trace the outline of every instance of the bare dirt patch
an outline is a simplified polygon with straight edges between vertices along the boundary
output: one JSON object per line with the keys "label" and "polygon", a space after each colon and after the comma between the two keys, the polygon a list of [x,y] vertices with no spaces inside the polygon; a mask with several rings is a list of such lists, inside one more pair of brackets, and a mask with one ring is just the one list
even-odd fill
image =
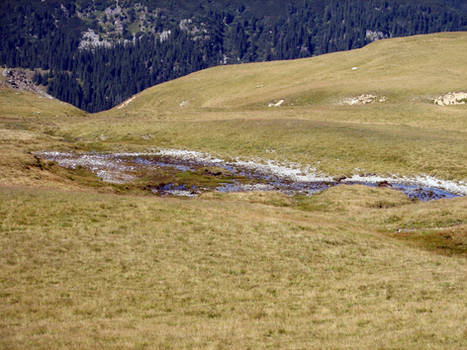
{"label": "bare dirt patch", "polygon": [[117,109],[119,109],[119,110],[124,108],[128,106],[135,98],[135,96],[134,96],[129,99],[125,101],[118,106],[117,105]]}

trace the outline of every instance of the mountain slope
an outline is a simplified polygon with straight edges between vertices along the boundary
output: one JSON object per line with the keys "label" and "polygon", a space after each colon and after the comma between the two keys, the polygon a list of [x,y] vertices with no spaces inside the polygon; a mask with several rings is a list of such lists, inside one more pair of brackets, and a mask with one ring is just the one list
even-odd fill
{"label": "mountain slope", "polygon": [[[114,110],[91,115],[62,102],[27,92],[0,88],[0,348],[11,349],[147,349],[381,349],[466,349],[467,343],[465,334],[467,275],[467,197],[424,202],[408,200],[402,193],[386,188],[342,184],[310,197],[273,192],[207,193],[188,199],[155,196],[149,189],[157,179],[148,176],[144,183],[109,184],[80,166],[70,170],[33,156],[38,151],[85,152],[153,151],[166,147],[210,152],[225,159],[231,156],[263,163],[270,159],[288,164],[292,161],[337,176],[356,173],[419,175],[422,171],[443,179],[467,179],[467,105],[436,106],[431,98],[452,90],[465,91],[466,32],[381,41],[360,50],[301,60],[214,68],[148,89]],[[349,105],[343,102],[362,93],[379,95],[374,103]],[[181,172],[184,177],[203,180],[205,173]]]}
{"label": "mountain slope", "polygon": [[12,67],[40,68],[46,72],[36,80],[48,86],[48,92],[54,96],[90,112],[106,110],[145,88],[209,67],[220,65],[308,57],[325,53],[358,48],[378,39],[436,32],[467,30],[467,13],[460,0],[435,0],[410,2],[399,0],[347,0],[253,1],[237,0],[233,2],[221,1],[162,1],[146,0],[137,2],[109,0],[101,1],[82,0],[78,1],[8,1],[0,2],[0,64]]}
{"label": "mountain slope", "polygon": [[[138,95],[125,109],[125,113],[140,113],[161,108],[165,110],[180,110],[180,103],[184,101],[183,109],[198,108],[233,108],[237,109],[254,108],[267,108],[270,101],[284,99],[283,107],[303,107],[320,104],[331,105],[346,96],[367,93],[375,93],[389,96],[388,103],[403,102],[417,97],[426,98],[448,92],[465,89],[465,82],[467,78],[467,32],[418,36],[400,39],[394,39],[375,42],[361,49],[337,53],[301,60],[218,67],[192,74],[188,77],[151,88]],[[118,112],[116,108],[109,113]]]}
{"label": "mountain slope", "polygon": [[54,132],[58,129],[60,124],[69,124],[84,117],[88,114],[75,107],[56,99],[51,99],[35,93],[2,87],[0,91],[0,142],[1,146],[0,159],[0,186],[14,184],[43,186],[47,184],[50,177],[40,171],[31,152],[50,147],[60,146],[62,138],[54,137]]}
{"label": "mountain slope", "polygon": [[[433,103],[434,98],[451,91],[465,91],[466,67],[466,33],[445,33],[380,41],[362,49],[295,61],[286,61],[212,68],[177,80],[156,86],[137,95],[124,106],[96,115],[93,120],[66,126],[63,133],[76,135],[85,144],[93,145],[103,134],[107,141],[98,143],[110,149],[142,150],[154,147],[168,147],[190,149],[215,153],[222,157],[257,157],[298,162],[337,176],[346,176],[357,173],[416,175],[423,173],[449,179],[466,180],[466,134],[467,130],[466,105],[438,106]],[[343,102],[364,94],[377,96],[377,102],[362,105],[348,105]],[[283,100],[281,107],[267,107]]]}

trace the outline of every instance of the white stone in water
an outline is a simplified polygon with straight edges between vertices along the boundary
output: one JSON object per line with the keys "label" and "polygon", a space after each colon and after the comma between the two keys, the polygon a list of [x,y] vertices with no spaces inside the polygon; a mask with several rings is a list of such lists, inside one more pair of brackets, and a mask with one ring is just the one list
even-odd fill
{"label": "white stone in water", "polygon": [[185,190],[167,190],[169,191],[165,191],[165,193],[176,196],[181,197],[195,197],[198,195],[195,193],[193,193],[189,191]]}

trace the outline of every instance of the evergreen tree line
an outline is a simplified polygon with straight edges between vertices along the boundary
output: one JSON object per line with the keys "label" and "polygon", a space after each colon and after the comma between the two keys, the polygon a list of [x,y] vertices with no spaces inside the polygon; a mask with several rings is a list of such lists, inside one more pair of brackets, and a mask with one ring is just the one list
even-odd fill
{"label": "evergreen tree line", "polygon": [[[408,2],[400,0],[316,0],[288,1],[285,7],[274,15],[265,15],[259,10],[240,0],[224,7],[201,6],[190,10],[192,25],[198,27],[198,31],[183,30],[178,26],[180,14],[168,12],[158,19],[157,27],[170,29],[171,33],[166,40],[161,40],[156,33],[142,33],[134,41],[117,43],[108,48],[100,47],[84,50],[78,48],[82,32],[97,25],[85,21],[76,16],[76,7],[73,1],[64,6],[58,1],[34,1],[5,1],[0,6],[0,64],[12,67],[43,68],[48,73],[35,75],[35,82],[47,86],[50,94],[89,112],[95,112],[111,108],[136,93],[150,86],[179,77],[198,70],[219,64],[253,62],[306,57],[341,50],[347,50],[361,47],[372,40],[367,31],[377,32],[384,37],[392,37],[467,29],[467,18],[465,12],[448,6],[430,5],[420,1]],[[98,5],[104,9],[111,0],[101,0]]]}
{"label": "evergreen tree line", "polygon": [[48,85],[48,92],[52,95],[90,112],[95,112],[111,108],[136,93],[150,86],[170,80],[210,66],[209,61],[205,58],[215,56],[200,43],[193,41],[187,34],[179,30],[174,30],[172,34],[175,42],[154,40],[152,35],[143,36],[132,45],[118,44],[111,48],[97,48],[91,51],[81,50],[76,53],[69,71],[52,70],[44,74],[36,73],[34,79],[36,83]]}

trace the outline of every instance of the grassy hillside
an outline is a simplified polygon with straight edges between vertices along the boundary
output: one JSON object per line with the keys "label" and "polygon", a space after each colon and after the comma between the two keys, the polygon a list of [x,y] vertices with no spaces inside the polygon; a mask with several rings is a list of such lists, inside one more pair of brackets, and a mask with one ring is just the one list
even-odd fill
{"label": "grassy hillside", "polygon": [[[4,88],[0,88],[0,143],[1,147],[0,158],[0,184],[44,184],[43,176],[36,172],[35,159],[29,152],[57,147],[64,142],[63,136],[58,138],[53,136],[54,130],[57,130],[59,124],[65,124],[69,125],[75,120],[86,118],[86,113],[70,105],[54,99],[49,99],[37,94]],[[67,147],[74,147],[69,142]]]}
{"label": "grassy hillside", "polygon": [[[451,91],[465,91],[467,76],[467,33],[449,33],[379,41],[359,50],[332,54],[301,60],[218,67],[199,72],[178,80],[156,86],[139,94],[124,107],[99,114],[91,121],[65,127],[64,132],[78,136],[84,147],[94,148],[100,135],[105,135],[107,141],[98,145],[110,149],[145,149],[149,147],[173,147],[194,149],[216,153],[222,156],[266,157],[309,164],[335,176],[349,175],[358,169],[363,172],[414,174],[424,173],[445,178],[467,179],[465,162],[467,131],[467,105],[440,107],[432,103],[433,98]],[[341,105],[344,99],[368,93],[386,98],[386,102],[363,105]],[[267,106],[283,99],[284,103],[279,108]]]}
{"label": "grassy hillside", "polygon": [[[427,173],[445,179],[467,179],[467,105],[437,107],[430,99],[449,91],[467,91],[467,33],[452,33],[377,42],[363,49],[304,60],[214,68],[146,90],[122,108],[91,116],[65,103],[7,89],[0,90],[0,346],[6,349],[290,349],[466,349],[467,197],[425,203],[410,200],[395,190],[357,186],[337,186],[312,197],[290,196],[278,193],[208,193],[194,199],[163,198],[120,186],[103,184],[83,169],[64,170],[51,163],[38,162],[31,152],[45,150],[81,151],[98,150],[147,150],[172,147],[205,151],[225,157],[258,157],[312,165],[332,175],[360,172],[411,174]],[[339,104],[343,99],[369,93],[388,97],[386,102],[352,106]],[[281,99],[285,101],[280,107],[267,107]]]}
{"label": "grassy hillside", "polygon": [[[307,107],[333,103],[345,96],[371,92],[388,96],[392,102],[407,102],[414,98],[422,99],[453,90],[464,89],[467,76],[467,68],[465,46],[467,39],[467,33],[443,33],[380,41],[377,41],[361,49],[324,55],[306,59],[217,67],[192,74],[187,77],[163,84],[142,92],[134,103],[126,109],[128,113],[154,113],[154,107],[159,107],[165,110],[176,111],[182,101],[190,101],[184,108],[229,108],[242,109],[262,108],[275,99],[284,99],[289,107]],[[351,69],[358,66],[358,70]]]}

